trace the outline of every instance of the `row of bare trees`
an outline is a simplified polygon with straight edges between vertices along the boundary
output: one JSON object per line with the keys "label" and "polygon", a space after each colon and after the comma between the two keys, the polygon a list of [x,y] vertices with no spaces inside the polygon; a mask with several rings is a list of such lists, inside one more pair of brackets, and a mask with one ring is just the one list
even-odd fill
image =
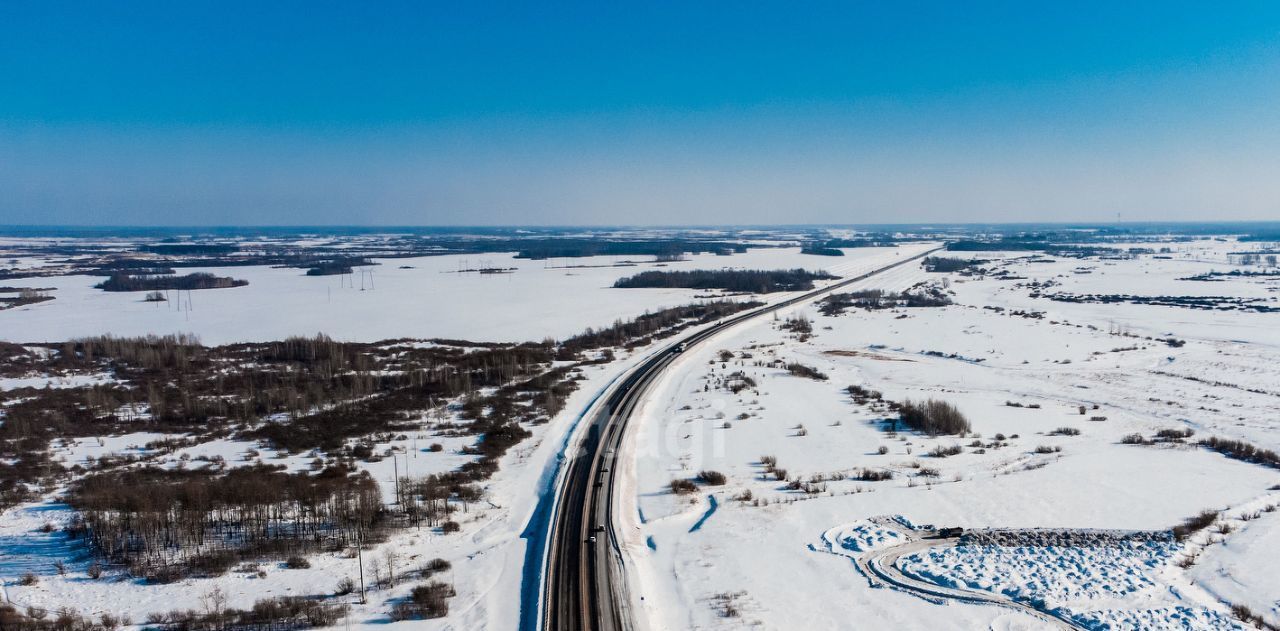
{"label": "row of bare trees", "polygon": [[240,559],[265,555],[280,556],[322,548],[338,548],[359,544],[374,536],[386,517],[378,484],[370,477],[335,466],[315,475],[285,473],[271,467],[253,466],[216,474],[204,471],[180,471],[148,468],[124,470],[86,476],[72,486],[66,498],[79,511],[80,521],[71,530],[71,535],[85,539],[105,560],[128,567],[135,575],[161,580],[178,578],[193,570],[217,573]]}

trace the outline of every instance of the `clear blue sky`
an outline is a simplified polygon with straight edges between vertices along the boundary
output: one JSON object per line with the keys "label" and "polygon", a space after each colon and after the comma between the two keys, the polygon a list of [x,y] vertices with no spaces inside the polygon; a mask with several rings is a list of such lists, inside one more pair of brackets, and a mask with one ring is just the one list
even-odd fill
{"label": "clear blue sky", "polygon": [[82,2],[7,0],[0,5],[0,224],[545,224],[1115,220],[1280,219],[1280,2],[729,3],[229,2]]}

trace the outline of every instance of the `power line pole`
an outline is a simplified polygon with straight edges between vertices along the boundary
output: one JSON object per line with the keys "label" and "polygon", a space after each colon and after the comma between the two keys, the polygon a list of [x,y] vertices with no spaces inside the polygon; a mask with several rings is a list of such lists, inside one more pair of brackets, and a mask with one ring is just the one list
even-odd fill
{"label": "power line pole", "polygon": [[365,585],[363,569],[362,553],[363,543],[363,537],[362,526],[357,525],[358,531],[357,530],[358,559],[360,583],[361,595],[361,605],[366,604]]}

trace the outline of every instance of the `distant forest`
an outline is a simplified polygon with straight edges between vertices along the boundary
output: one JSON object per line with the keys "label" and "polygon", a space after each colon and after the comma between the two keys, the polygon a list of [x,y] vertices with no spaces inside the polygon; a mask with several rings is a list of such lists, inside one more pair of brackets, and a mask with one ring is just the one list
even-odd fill
{"label": "distant forest", "polygon": [[240,248],[235,244],[211,243],[195,243],[173,244],[162,243],[158,244],[143,245],[137,249],[141,251],[157,254],[174,256],[193,255],[222,255],[237,252]]}
{"label": "distant forest", "polygon": [[1042,252],[1052,255],[1072,257],[1101,256],[1122,254],[1122,250],[1112,247],[1049,242],[1039,238],[1021,237],[1017,238],[1004,238],[992,240],[975,240],[965,239],[949,242],[946,249],[950,251],[975,252],[1000,251],[1021,251]]}
{"label": "distant forest", "polygon": [[982,259],[968,259],[937,257],[928,257],[923,260],[922,265],[927,272],[959,272],[988,263],[989,261]]}
{"label": "distant forest", "polygon": [[813,280],[828,280],[838,278],[824,272],[813,272],[797,268],[790,270],[702,270],[680,271],[648,271],[615,281],[614,288],[666,288],[719,289],[738,292],[765,293],[784,291],[808,290],[814,287]]}
{"label": "distant forest", "polygon": [[297,267],[308,266],[307,276],[318,276],[352,274],[354,266],[370,266],[378,264],[365,257],[340,257],[331,259],[298,264]]}
{"label": "distant forest", "polygon": [[878,290],[862,290],[846,293],[837,293],[829,295],[819,303],[819,309],[822,314],[828,316],[838,315],[850,308],[860,308],[871,310],[887,309],[901,307],[913,308],[946,306],[952,304],[950,298],[935,288],[914,288],[901,293]]}
{"label": "distant forest", "polygon": [[843,256],[844,254],[842,250],[836,248],[824,246],[818,243],[812,243],[802,246],[800,254],[831,256]]}
{"label": "distant forest", "polygon": [[899,241],[891,237],[882,237],[880,238],[837,239],[830,239],[823,244],[823,247],[830,248],[849,248],[872,247],[896,247]]}
{"label": "distant forest", "polygon": [[644,240],[611,240],[595,239],[555,238],[551,239],[537,239],[511,240],[507,246],[497,247],[492,243],[484,244],[486,251],[502,251],[509,248],[518,250],[515,258],[540,259],[596,256],[653,256],[661,260],[675,260],[686,254],[712,253],[722,255],[746,252],[748,246],[731,242],[697,241],[680,239]]}
{"label": "distant forest", "polygon": [[194,273],[181,276],[161,275],[142,275],[114,274],[104,281],[94,286],[105,291],[122,292],[168,290],[186,290],[228,288],[247,285],[249,281],[227,277],[220,277],[205,273]]}
{"label": "distant forest", "polygon": [[56,297],[46,294],[54,289],[52,288],[25,288],[0,286],[0,294],[11,293],[16,293],[18,296],[0,296],[0,310],[19,307],[52,300]]}

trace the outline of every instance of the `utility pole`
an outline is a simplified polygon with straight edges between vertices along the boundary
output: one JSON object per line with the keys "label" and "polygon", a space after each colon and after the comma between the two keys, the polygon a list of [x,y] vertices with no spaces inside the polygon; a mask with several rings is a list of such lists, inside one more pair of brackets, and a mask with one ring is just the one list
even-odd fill
{"label": "utility pole", "polygon": [[361,605],[366,604],[365,585],[363,570],[362,552],[363,544],[363,537],[362,526],[357,525],[358,531],[357,530],[358,559],[360,583],[361,595]]}

